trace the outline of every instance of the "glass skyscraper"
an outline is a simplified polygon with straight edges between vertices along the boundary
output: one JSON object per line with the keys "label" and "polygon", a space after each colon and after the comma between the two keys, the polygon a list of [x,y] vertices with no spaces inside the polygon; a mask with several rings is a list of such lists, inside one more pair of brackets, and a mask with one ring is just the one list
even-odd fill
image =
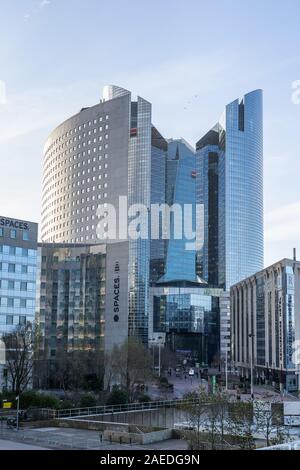
{"label": "glass skyscraper", "polygon": [[242,100],[236,100],[226,106],[225,110],[218,124],[197,143],[197,201],[205,204],[205,217],[204,248],[198,255],[198,272],[211,283],[220,285],[228,290],[233,284],[262,269],[263,265],[263,117],[262,90],[256,90],[245,95]]}
{"label": "glass skyscraper", "polygon": [[[167,144],[151,123],[152,113],[151,103],[140,97],[132,101],[130,91],[113,85],[104,87],[102,100],[97,105],[82,110],[62,123],[50,135],[44,148],[42,213],[41,236],[44,243],[70,243],[79,244],[113,243],[117,240],[98,237],[97,226],[100,220],[96,212],[99,206],[104,207],[113,206],[118,212],[119,204],[119,197],[127,197],[128,206],[125,210],[135,205],[143,205],[149,212],[151,202],[165,202],[165,155]],[[164,264],[164,243],[154,243],[151,253],[150,239],[134,239],[129,237],[127,246],[128,254],[128,334],[136,336],[146,342],[148,338],[148,312],[150,272],[153,267],[153,276],[160,277]],[[119,217],[117,217],[117,231],[128,229],[119,225]],[[161,156],[161,171],[159,175],[159,160]],[[142,225],[139,230],[144,231],[146,226]],[[154,260],[150,269],[150,259]]]}
{"label": "glass skyscraper", "polygon": [[[176,209],[171,212],[170,221],[170,239],[166,241],[166,259],[165,274],[158,282],[183,281],[198,283],[202,281],[196,276],[196,247],[193,249],[187,249],[190,242],[196,242],[196,213],[195,209],[196,195],[196,162],[194,149],[183,139],[168,141],[168,153],[166,179],[166,202],[170,209],[173,205],[181,209],[181,227],[181,236],[177,238],[174,219],[177,213]],[[187,232],[195,233],[195,239],[190,239]]]}

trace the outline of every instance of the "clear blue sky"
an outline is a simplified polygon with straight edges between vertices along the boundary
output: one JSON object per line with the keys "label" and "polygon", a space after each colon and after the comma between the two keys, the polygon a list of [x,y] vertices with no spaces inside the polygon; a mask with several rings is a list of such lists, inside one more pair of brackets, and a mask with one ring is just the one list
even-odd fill
{"label": "clear blue sky", "polygon": [[294,246],[300,251],[300,105],[291,104],[292,82],[300,79],[300,0],[219,0],[214,2],[205,0],[109,0],[0,0],[0,79],[6,83],[7,103],[0,105],[0,214],[39,221],[40,215],[42,148],[49,132],[58,123],[84,106],[95,104],[99,100],[103,84],[114,83],[127,88],[153,102],[153,122],[166,137],[184,137],[193,144],[217,121],[225,104],[255,88],[264,88],[265,120],[265,214],[266,236],[265,264],[290,256]]}

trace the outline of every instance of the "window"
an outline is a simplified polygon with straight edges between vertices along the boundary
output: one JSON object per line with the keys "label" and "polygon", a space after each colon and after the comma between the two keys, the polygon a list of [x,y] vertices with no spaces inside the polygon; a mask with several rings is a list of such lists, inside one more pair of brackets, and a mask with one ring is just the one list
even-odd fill
{"label": "window", "polygon": [[15,264],[9,264],[8,267],[8,272],[10,273],[14,273],[15,271]]}
{"label": "window", "polygon": [[29,239],[29,232],[28,231],[24,231],[23,234],[23,239],[24,241],[28,241]]}
{"label": "window", "polygon": [[10,280],[8,280],[8,288],[9,290],[13,290],[15,286],[15,285],[14,281]]}
{"label": "window", "polygon": [[20,290],[23,291],[27,291],[27,282],[22,281],[20,285]]}
{"label": "window", "polygon": [[24,326],[26,323],[26,316],[19,316],[19,325],[20,325]]}
{"label": "window", "polygon": [[12,239],[16,239],[16,231],[17,230],[13,229],[11,230],[10,231],[10,238]]}
{"label": "window", "polygon": [[9,248],[9,254],[11,255],[15,255],[16,253],[16,248],[11,246]]}
{"label": "window", "polygon": [[6,325],[13,325],[13,315],[7,315],[6,318]]}
{"label": "window", "polygon": [[28,267],[26,265],[22,265],[21,270],[22,274],[27,274],[28,270]]}
{"label": "window", "polygon": [[3,237],[4,235],[4,229],[2,228],[0,228],[0,237]]}
{"label": "window", "polygon": [[14,305],[14,298],[8,298],[7,301],[7,306],[9,307],[13,307]]}
{"label": "window", "polygon": [[26,308],[26,299],[20,299],[20,307],[22,308]]}

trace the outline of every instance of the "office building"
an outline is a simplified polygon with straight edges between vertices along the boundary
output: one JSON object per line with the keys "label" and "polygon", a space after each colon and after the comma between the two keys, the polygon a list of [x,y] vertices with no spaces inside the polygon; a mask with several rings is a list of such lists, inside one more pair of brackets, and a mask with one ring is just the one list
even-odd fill
{"label": "office building", "polygon": [[150,287],[150,307],[149,338],[163,337],[165,345],[183,359],[189,358],[193,363],[198,363],[202,366],[214,365],[219,364],[220,352],[220,342],[219,338],[220,324],[220,296],[223,292],[222,289],[208,287],[205,283],[199,284],[178,283],[174,282],[162,286]]}
{"label": "office building", "polygon": [[[86,245],[82,244],[39,244],[38,267],[37,312],[36,318],[39,334],[39,357],[42,364],[37,364],[36,377],[36,387],[57,387],[56,373],[57,365],[64,353],[70,355],[77,352],[89,353],[92,359],[90,364],[100,363],[104,369],[104,356],[112,351],[113,347],[122,345],[128,336],[128,245],[127,241],[113,244]],[[92,373],[94,368],[85,372]]]}
{"label": "office building", "polygon": [[160,283],[174,281],[202,282],[196,277],[195,262],[196,244],[194,248],[189,246],[192,242],[196,243],[196,190],[195,151],[187,142],[182,139],[168,141],[168,150],[166,170],[166,203],[171,210],[172,207],[171,215],[169,219],[170,227],[170,236],[165,243],[166,250],[165,269],[164,275],[157,281]]}
{"label": "office building", "polygon": [[[149,209],[151,204],[165,200],[164,178],[167,143],[151,123],[151,104],[139,97],[133,102],[130,91],[114,86],[108,86],[104,88],[102,101],[94,106],[82,109],[79,113],[65,121],[52,132],[46,143],[44,151],[41,237],[43,242],[62,243],[80,243],[93,244],[105,241],[105,236],[100,238],[97,229],[99,219],[97,211],[99,205],[105,208],[111,205],[122,213],[135,204],[141,204]],[[129,263],[128,270],[129,334],[134,335],[146,342],[148,337],[148,315],[149,283],[150,273],[155,277],[162,275],[164,263],[164,244],[155,242],[151,251],[149,238],[133,240],[129,237],[128,250]],[[117,216],[117,239],[127,239],[127,221],[122,225]],[[127,198],[127,207],[119,209],[119,196]],[[144,220],[141,224],[140,231],[147,230]],[[114,242],[111,238],[106,242]]]}
{"label": "office building", "polygon": [[[37,254],[37,245],[38,225],[32,222],[15,219],[10,217],[0,216],[0,340],[2,335],[9,333],[19,326],[23,326],[29,323],[34,324],[35,314],[36,280]],[[5,379],[3,382],[3,375],[6,367],[2,363],[2,371],[0,366],[0,388],[10,386]]]}
{"label": "office building", "polygon": [[232,360],[242,375],[250,377],[252,361],[254,381],[271,384],[279,390],[293,392],[300,390],[299,374],[300,370],[300,356],[299,352],[300,338],[300,261],[284,259],[236,284],[230,289],[232,326]]}
{"label": "office building", "polygon": [[225,110],[219,122],[203,137],[196,144],[197,158],[197,177],[196,184],[197,202],[204,205],[204,247],[198,254],[197,258],[198,274],[211,284],[221,286],[228,290],[230,286],[262,269],[263,265],[263,131],[262,108],[262,90],[256,90],[247,94],[240,100],[236,100],[226,106]]}

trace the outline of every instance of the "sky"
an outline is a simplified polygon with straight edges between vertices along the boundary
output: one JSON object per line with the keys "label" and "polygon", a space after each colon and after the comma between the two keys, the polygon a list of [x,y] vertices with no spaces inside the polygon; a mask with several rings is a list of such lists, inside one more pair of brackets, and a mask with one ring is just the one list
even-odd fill
{"label": "sky", "polygon": [[41,180],[43,147],[49,133],[61,122],[84,107],[95,104],[100,100],[104,84],[117,84],[150,101],[153,106],[153,123],[165,137],[184,138],[193,144],[216,123],[226,104],[252,90],[259,88],[264,89],[264,184],[265,218],[265,266],[285,257],[291,257],[293,247],[297,247],[300,260],[300,105],[293,100],[293,83],[300,79],[300,0],[217,0],[106,0],[0,0],[0,214],[39,222],[41,206]]}

